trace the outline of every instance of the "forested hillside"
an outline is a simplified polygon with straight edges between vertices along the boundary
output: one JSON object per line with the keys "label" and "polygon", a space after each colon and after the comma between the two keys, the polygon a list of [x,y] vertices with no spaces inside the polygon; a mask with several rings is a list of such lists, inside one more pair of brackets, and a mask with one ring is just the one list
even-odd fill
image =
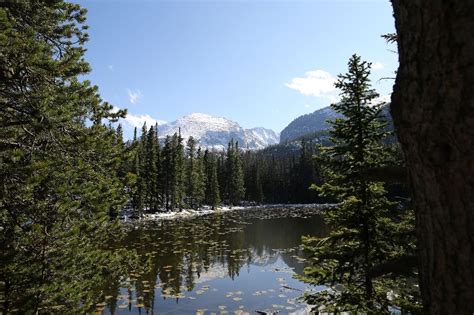
{"label": "forested hillside", "polygon": [[[301,139],[315,139],[324,137],[328,135],[328,131],[331,126],[328,121],[336,118],[340,118],[343,116],[330,106],[317,110],[312,113],[303,115],[296,118],[281,131],[280,138],[280,143],[282,144]],[[382,107],[381,117],[385,118],[388,122],[387,129],[393,131],[393,124],[390,113],[390,104],[387,104]]]}

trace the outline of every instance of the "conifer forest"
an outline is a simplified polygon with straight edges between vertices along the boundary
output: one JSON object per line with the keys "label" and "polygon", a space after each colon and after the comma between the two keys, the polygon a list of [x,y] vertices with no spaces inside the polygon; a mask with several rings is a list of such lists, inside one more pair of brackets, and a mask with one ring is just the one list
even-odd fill
{"label": "conifer forest", "polygon": [[[0,314],[474,314],[474,91],[474,2],[449,0],[437,1],[323,2],[247,1],[106,2],[51,0],[8,0],[0,2]],[[345,14],[353,8],[381,8],[387,28],[354,35],[349,29],[371,25],[371,19],[333,28],[335,51],[326,54],[326,68],[339,69],[336,75],[318,69],[274,87],[282,72],[275,69],[322,62],[298,42],[297,37],[318,36],[331,6]],[[193,111],[205,102],[216,116],[196,112],[172,122],[153,119]],[[221,99],[233,104],[265,95],[249,105],[272,103],[262,116],[260,107],[222,105]],[[373,42],[382,43],[380,55],[397,60],[392,72],[384,68]],[[280,134],[264,127],[246,128],[256,120],[264,126],[278,126],[281,118],[287,125]],[[143,86],[153,84],[153,88],[129,89],[138,71]],[[303,31],[292,27],[290,21],[314,24]],[[187,66],[200,72],[198,77],[188,77]],[[104,49],[104,38],[118,45]],[[188,83],[187,88],[178,90],[176,81]],[[292,112],[290,100],[302,108]],[[312,109],[314,101],[329,103]],[[240,75],[229,84],[230,73]],[[264,66],[270,73],[263,82]],[[339,39],[339,28],[347,35]],[[312,13],[311,18],[295,15]],[[132,40],[145,45],[136,47]]]}

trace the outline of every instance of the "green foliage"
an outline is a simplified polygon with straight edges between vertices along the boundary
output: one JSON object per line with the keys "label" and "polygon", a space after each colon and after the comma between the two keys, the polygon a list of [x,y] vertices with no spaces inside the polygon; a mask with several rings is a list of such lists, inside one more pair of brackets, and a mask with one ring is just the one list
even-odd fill
{"label": "green foliage", "polygon": [[0,7],[0,64],[2,76],[0,83],[0,130],[0,216],[2,253],[1,276],[4,313],[8,313],[14,309],[21,313],[63,313],[67,310],[89,311],[97,298],[91,292],[111,274],[119,273],[127,266],[128,260],[120,251],[108,249],[107,245],[120,237],[118,226],[113,220],[126,201],[123,183],[117,176],[124,153],[119,132],[102,125],[103,120],[114,122],[125,115],[124,111],[113,112],[111,105],[101,100],[97,88],[88,81],[80,81],[79,76],[89,73],[90,67],[83,58],[85,50],[83,46],[88,37],[84,25],[86,11],[78,5],[59,1],[14,1]]}
{"label": "green foliage", "polygon": [[196,152],[196,142],[193,137],[189,137],[187,142],[186,171],[186,197],[188,205],[193,209],[197,209],[202,203],[204,199],[205,180],[204,175],[203,164],[200,147]]}
{"label": "green foliage", "polygon": [[204,154],[203,159],[205,174],[205,202],[209,205],[214,209],[221,202],[220,193],[217,170],[218,168],[217,161],[217,157],[206,150]]}
{"label": "green foliage", "polygon": [[181,135],[175,134],[172,136],[167,136],[165,142],[161,157],[162,165],[159,167],[162,171],[161,177],[158,173],[158,185],[162,194],[161,199],[166,210],[171,210],[182,207],[185,194],[184,189],[185,189],[184,172],[184,151]]}
{"label": "green foliage", "polygon": [[195,139],[189,138],[185,149],[182,144],[183,139],[178,133],[165,137],[163,149],[160,148],[156,128],[147,129],[146,124],[142,129],[140,140],[135,134],[133,141],[126,144],[124,150],[134,151],[130,177],[135,180],[127,180],[128,185],[127,189],[131,192],[131,205],[136,212],[138,217],[141,217],[144,211],[168,211],[179,209],[185,206],[198,210],[204,203],[214,208],[220,204],[224,186],[227,201],[233,205],[237,205],[243,200],[245,193],[243,170],[243,165],[240,152],[237,144],[231,141],[225,157],[223,153],[207,151],[203,154]]}
{"label": "green foliage", "polygon": [[244,180],[243,173],[243,169],[238,143],[232,139],[229,143],[227,151],[226,162],[226,196],[229,204],[234,205],[238,205],[244,197],[245,193]]}
{"label": "green foliage", "polygon": [[371,104],[378,95],[370,86],[370,63],[362,61],[359,56],[353,54],[348,64],[348,73],[340,75],[335,86],[341,90],[341,101],[331,106],[344,117],[330,121],[333,129],[330,131],[332,146],[320,147],[317,159],[322,166],[324,184],[312,186],[322,195],[335,200],[339,203],[324,214],[326,220],[333,230],[327,238],[308,237],[303,239],[304,248],[311,253],[311,266],[306,268],[303,280],[311,284],[326,285],[328,289],[318,293],[306,296],[306,300],[317,307],[323,306],[325,311],[333,312],[350,311],[354,312],[389,313],[388,307],[394,304],[415,312],[417,308],[416,301],[417,289],[414,285],[416,277],[416,271],[411,264],[404,269],[404,276],[400,276],[392,267],[384,270],[383,266],[389,266],[390,262],[403,261],[403,258],[415,254],[412,215],[409,211],[400,208],[398,204],[389,200],[383,183],[367,179],[363,173],[368,169],[378,168],[394,162],[390,148],[382,144],[387,134],[380,116],[381,104]]}
{"label": "green foliage", "polygon": [[153,126],[151,126],[148,132],[146,141],[145,158],[145,174],[143,174],[146,184],[146,207],[152,211],[157,210],[159,196],[157,191],[158,185],[157,181],[158,177],[158,164],[157,160],[159,156],[159,147],[157,133]]}

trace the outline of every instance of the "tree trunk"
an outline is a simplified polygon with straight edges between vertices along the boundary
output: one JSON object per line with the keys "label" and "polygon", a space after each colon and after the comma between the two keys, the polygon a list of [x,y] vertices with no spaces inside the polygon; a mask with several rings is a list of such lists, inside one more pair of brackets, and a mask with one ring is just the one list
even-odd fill
{"label": "tree trunk", "polygon": [[412,184],[416,211],[422,296],[426,314],[474,314],[474,0],[392,0],[396,24],[400,64],[393,93],[391,110],[396,129],[405,154]]}

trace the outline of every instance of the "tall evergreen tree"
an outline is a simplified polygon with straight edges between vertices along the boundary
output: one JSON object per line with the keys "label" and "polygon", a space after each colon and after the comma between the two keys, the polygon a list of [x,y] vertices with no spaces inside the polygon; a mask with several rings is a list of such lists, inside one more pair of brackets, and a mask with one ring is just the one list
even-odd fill
{"label": "tall evergreen tree", "polygon": [[214,209],[220,202],[220,197],[218,176],[217,168],[218,170],[217,161],[218,158],[216,154],[212,154],[208,149],[206,149],[203,156],[204,182],[205,182],[204,199],[205,204],[210,205]]}
{"label": "tall evergreen tree", "polygon": [[183,139],[181,136],[181,132],[173,135],[173,147],[174,165],[173,187],[173,193],[172,191],[173,198],[173,202],[174,208],[182,209],[185,194],[184,179],[184,152]]}
{"label": "tall evergreen tree", "polygon": [[139,180],[140,172],[140,157],[139,153],[140,143],[138,137],[137,126],[134,129],[134,134],[132,143],[133,149],[132,173],[134,174],[134,178],[131,189],[131,196],[132,205],[133,209],[137,210],[142,208],[143,206],[142,190],[140,188],[140,178]]}
{"label": "tall evergreen tree", "polygon": [[155,178],[155,185],[154,190],[155,200],[154,209],[160,209],[163,205],[163,182],[162,169],[163,171],[162,162],[162,155],[158,132],[158,124],[155,124],[155,153],[154,151],[155,157],[155,167],[156,171]]}
{"label": "tall evergreen tree", "polygon": [[147,137],[145,145],[145,169],[143,175],[145,179],[146,193],[146,205],[148,209],[152,210],[156,210],[157,200],[157,179],[158,175],[157,170],[157,151],[158,141],[156,132],[153,125],[151,126],[147,134]]}
{"label": "tall evergreen tree", "polygon": [[414,291],[413,286],[397,287],[387,278],[378,275],[375,271],[386,262],[414,251],[414,241],[411,234],[407,234],[402,242],[395,242],[397,231],[406,229],[401,219],[402,213],[396,210],[395,203],[388,201],[383,183],[368,180],[363,175],[365,170],[383,166],[390,160],[390,152],[381,142],[386,136],[380,117],[381,106],[371,104],[378,95],[370,86],[370,63],[364,62],[358,55],[353,55],[348,62],[348,73],[339,75],[335,85],[341,92],[341,101],[330,106],[344,116],[331,121],[332,128],[330,132],[333,146],[321,148],[319,160],[322,164],[325,177],[325,183],[315,188],[324,195],[335,199],[339,204],[325,212],[325,218],[333,229],[328,238],[319,238],[309,237],[304,239],[304,247],[312,253],[311,267],[306,268],[304,280],[310,283],[329,286],[331,288],[306,297],[310,304],[324,305],[327,312],[352,311],[356,312],[389,313],[388,307],[396,301],[389,301],[389,292],[394,293],[401,301],[405,297],[409,300]]}
{"label": "tall evergreen tree", "polygon": [[191,208],[194,208],[195,206],[193,195],[195,191],[196,184],[196,178],[195,174],[196,170],[195,162],[196,162],[195,156],[196,148],[196,142],[192,136],[188,138],[186,149],[186,173],[185,179],[186,181],[185,186],[188,203]]}
{"label": "tall evergreen tree", "polygon": [[[211,155],[208,162],[207,171],[207,181],[206,200],[207,204],[211,206],[213,210],[214,208],[220,204],[221,200],[220,196],[220,192],[217,169],[218,169],[217,159],[215,156]],[[206,152],[207,154],[207,149]]]}
{"label": "tall evergreen tree", "polygon": [[233,205],[237,205],[241,202],[245,195],[244,178],[243,174],[242,163],[238,143],[231,139],[228,146],[226,161],[226,166],[227,170],[226,177],[226,184],[227,189],[226,194],[229,204]]}
{"label": "tall evergreen tree", "polygon": [[204,163],[203,158],[204,158],[201,147],[199,147],[196,153],[196,159],[195,163],[196,167],[196,186],[194,194],[193,194],[196,201],[197,207],[201,206],[204,201],[205,195],[205,189],[206,181],[205,176]]}
{"label": "tall evergreen tree", "polygon": [[110,235],[116,236],[116,230],[110,220],[109,214],[115,215],[125,202],[123,185],[117,177],[119,151],[115,132],[103,125],[103,121],[114,122],[125,115],[124,111],[112,112],[112,106],[101,99],[97,88],[83,77],[91,70],[84,58],[84,45],[88,38],[85,24],[86,12],[80,5],[58,1],[18,1],[4,2],[0,7],[0,112],[0,217],[2,250],[0,256],[2,312],[6,314],[14,312],[27,314],[46,313],[66,313],[73,309],[80,313],[89,313],[97,301],[92,289],[106,284],[105,274],[114,278],[122,273],[121,256],[117,251],[104,249],[103,244],[111,241]]}
{"label": "tall evergreen tree", "polygon": [[147,205],[148,194],[147,193],[147,163],[146,159],[147,153],[147,140],[147,127],[145,122],[141,130],[140,140],[138,141],[136,150],[135,159],[135,170],[137,175],[136,188],[135,202],[137,214],[141,218],[143,214],[144,210]]}
{"label": "tall evergreen tree", "polygon": [[162,184],[164,203],[166,210],[170,210],[172,207],[171,195],[172,187],[172,179],[174,171],[174,163],[171,136],[166,136],[165,142],[162,154],[162,179],[159,181],[163,183]]}
{"label": "tall evergreen tree", "polygon": [[224,151],[217,153],[217,170],[218,176],[219,190],[219,194],[224,202],[227,198],[227,185],[226,178],[227,180],[226,154]]}
{"label": "tall evergreen tree", "polygon": [[196,152],[196,142],[193,137],[189,137],[186,149],[187,153],[186,160],[186,185],[186,197],[188,205],[193,209],[197,209],[201,204],[203,200],[204,196],[204,180],[202,166],[202,162],[201,158],[200,149]]}
{"label": "tall evergreen tree", "polygon": [[166,136],[165,145],[162,152],[162,162],[163,160],[162,171],[163,177],[162,177],[165,206],[167,210],[173,210],[177,208],[181,209],[183,205],[183,201],[185,196],[185,171],[184,167],[185,163],[184,154],[184,149],[182,143],[183,140],[180,134],[176,133],[172,136]]}

